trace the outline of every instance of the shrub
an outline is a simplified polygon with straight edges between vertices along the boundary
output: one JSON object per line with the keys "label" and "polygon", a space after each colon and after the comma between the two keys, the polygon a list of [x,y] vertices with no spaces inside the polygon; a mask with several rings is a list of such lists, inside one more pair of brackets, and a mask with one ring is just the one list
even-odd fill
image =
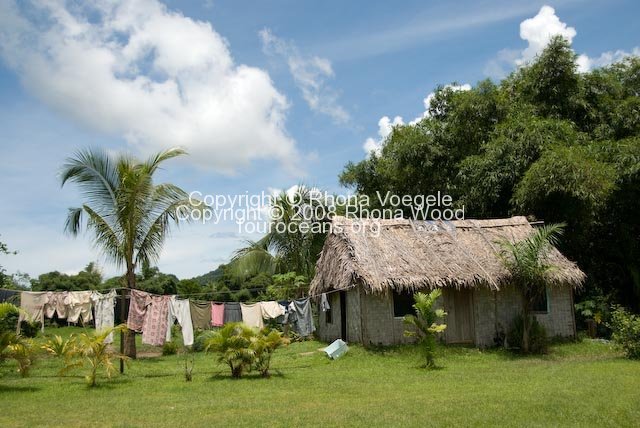
{"label": "shrub", "polygon": [[16,330],[17,323],[19,318],[19,308],[11,303],[0,303],[0,332],[11,332]]}
{"label": "shrub", "polygon": [[252,342],[256,339],[256,333],[253,329],[242,323],[229,323],[214,333],[214,335],[206,341],[205,350],[219,353],[218,360],[228,365],[230,369],[233,378],[240,378],[245,372],[250,370],[255,361],[255,351],[252,346]]}
{"label": "shrub", "polygon": [[404,317],[404,323],[413,327],[413,329],[404,331],[405,336],[418,338],[418,344],[424,355],[425,359],[425,368],[435,368],[435,357],[436,335],[442,332],[446,329],[446,325],[437,323],[437,321],[443,318],[447,315],[445,311],[441,309],[432,309],[437,300],[441,295],[441,290],[437,289],[427,293],[416,293],[414,297],[415,301],[414,308],[417,315],[408,315]]}
{"label": "shrub", "polygon": [[188,383],[192,381],[192,376],[195,363],[195,360],[194,353],[187,348],[187,349],[184,354],[185,358],[184,361],[185,379]]}
{"label": "shrub", "polygon": [[[537,320],[535,317],[531,317],[530,321],[529,342],[529,353],[542,354],[547,352],[548,348],[548,340],[546,330]],[[511,327],[507,334],[507,344],[510,349],[520,352],[524,352],[522,344],[523,332],[524,324],[522,315],[518,315],[514,319]]]}
{"label": "shrub", "polygon": [[162,355],[166,356],[171,355],[176,355],[178,351],[179,346],[178,345],[175,341],[164,342],[162,349]]}
{"label": "shrub", "polygon": [[20,324],[20,331],[22,336],[29,338],[35,338],[38,334],[42,326],[41,322],[35,321],[23,320]]}
{"label": "shrub", "polygon": [[213,337],[216,333],[216,330],[208,330],[204,331],[200,330],[195,332],[195,336],[194,341],[192,348],[192,352],[204,352],[205,350],[207,341]]}
{"label": "shrub", "polygon": [[257,335],[253,343],[253,347],[255,351],[255,357],[254,368],[260,372],[263,377],[269,377],[270,375],[269,370],[272,356],[276,349],[289,344],[289,339],[283,336],[281,332],[265,328]]}
{"label": "shrub", "polygon": [[35,354],[32,342],[21,337],[12,332],[4,332],[0,334],[0,363],[6,359],[14,359],[18,365],[18,371],[22,377],[28,376],[30,369],[34,362],[34,358]]}
{"label": "shrub", "polygon": [[64,340],[60,335],[55,335],[53,339],[48,340],[42,347],[45,351],[54,356],[60,358],[68,358],[73,350],[75,343],[75,336],[71,335],[70,339]]}
{"label": "shrub", "polygon": [[616,344],[622,348],[628,358],[633,359],[640,359],[640,316],[632,314],[623,308],[618,306],[613,306],[611,314],[611,319],[608,326],[612,329],[612,339]]}
{"label": "shrub", "polygon": [[89,386],[96,386],[97,373],[100,368],[104,368],[106,374],[109,379],[116,371],[114,364],[114,360],[128,360],[128,357],[115,352],[111,346],[105,342],[106,338],[114,331],[122,331],[127,328],[124,324],[119,326],[100,331],[95,331],[91,333],[83,333],[76,337],[69,359],[65,361],[65,366],[61,373],[77,368],[82,368],[88,365],[89,369],[88,373],[85,378]]}

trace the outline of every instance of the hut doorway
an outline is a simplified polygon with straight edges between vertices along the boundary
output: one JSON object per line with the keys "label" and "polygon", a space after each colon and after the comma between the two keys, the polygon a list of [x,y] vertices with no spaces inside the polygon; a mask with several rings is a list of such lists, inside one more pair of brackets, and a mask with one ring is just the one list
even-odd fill
{"label": "hut doorway", "polygon": [[446,332],[446,341],[449,343],[474,343],[474,327],[473,306],[472,291],[468,289],[446,289],[445,298],[445,307],[448,314],[446,318],[447,327]]}
{"label": "hut doorway", "polygon": [[341,339],[346,342],[347,340],[347,316],[346,311],[347,313],[346,304],[346,291],[339,291],[340,307],[340,312],[341,334]]}

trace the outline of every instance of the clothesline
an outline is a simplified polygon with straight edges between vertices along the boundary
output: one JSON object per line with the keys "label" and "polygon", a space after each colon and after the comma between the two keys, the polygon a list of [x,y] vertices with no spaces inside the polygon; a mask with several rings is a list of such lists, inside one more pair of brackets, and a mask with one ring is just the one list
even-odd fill
{"label": "clothesline", "polygon": [[[201,296],[214,295],[234,292],[231,290],[225,291],[221,291],[217,291],[201,292],[197,293],[175,294],[177,296],[181,298],[199,297]],[[304,296],[300,298],[308,298],[312,299],[321,297],[323,294],[328,295],[336,292],[347,291],[355,287],[355,286],[343,289],[336,289],[317,294]],[[165,296],[163,295],[139,289],[133,289],[126,287],[114,287],[107,290],[114,290],[118,291],[125,290],[132,290],[143,291],[153,296]],[[45,290],[41,292],[81,291],[94,291],[103,294],[103,290]],[[258,287],[254,288],[246,288],[238,290],[256,291],[264,290],[264,287]],[[237,301],[231,301],[205,300],[214,303],[232,303]],[[23,291],[30,292],[34,290],[13,290],[0,288],[3,291],[15,291],[19,293]],[[259,300],[255,301],[251,299],[242,303],[258,303],[264,300]]]}
{"label": "clothesline", "polygon": [[[213,294],[217,294],[230,293],[234,292],[232,289],[227,291],[215,291],[194,293],[178,294],[174,294],[180,298],[185,298],[201,296],[205,296]],[[337,292],[343,291],[347,291],[355,287],[353,286],[348,288],[342,289],[338,289],[332,290],[317,294],[312,295],[310,294],[300,298],[318,298],[322,296],[322,294],[328,295]],[[115,290],[119,291],[124,290],[132,290],[143,291],[153,296],[164,296],[159,294],[154,293],[140,289],[133,289],[126,287],[116,287],[109,290]],[[264,290],[264,287],[260,287],[256,288],[246,288],[234,291],[248,290],[246,291],[257,291]],[[229,302],[225,301],[206,300],[215,303],[231,303],[236,301]],[[257,303],[264,300],[249,300],[242,303]]]}

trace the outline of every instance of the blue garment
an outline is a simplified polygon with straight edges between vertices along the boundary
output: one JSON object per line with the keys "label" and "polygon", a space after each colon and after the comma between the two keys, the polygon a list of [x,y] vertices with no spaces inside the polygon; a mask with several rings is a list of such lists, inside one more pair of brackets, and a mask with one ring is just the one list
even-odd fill
{"label": "blue garment", "polygon": [[291,321],[291,315],[289,318],[289,322],[300,335],[304,337],[311,335],[315,330],[315,326],[313,320],[312,309],[310,299],[308,298],[302,299],[294,300],[289,307],[290,307],[292,314],[295,315],[295,322]]}

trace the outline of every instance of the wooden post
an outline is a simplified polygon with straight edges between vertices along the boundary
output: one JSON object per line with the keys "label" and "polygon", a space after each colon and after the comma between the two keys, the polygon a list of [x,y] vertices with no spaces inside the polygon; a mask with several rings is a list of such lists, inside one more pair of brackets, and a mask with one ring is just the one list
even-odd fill
{"label": "wooden post", "polygon": [[[125,308],[126,301],[125,290],[126,289],[122,288],[120,294],[120,299],[121,303],[120,312],[121,324],[125,322],[126,313]],[[124,346],[125,334],[124,330],[120,330],[120,354],[123,355],[124,353]],[[120,362],[120,373],[123,374],[124,372],[124,361],[121,357]]]}

